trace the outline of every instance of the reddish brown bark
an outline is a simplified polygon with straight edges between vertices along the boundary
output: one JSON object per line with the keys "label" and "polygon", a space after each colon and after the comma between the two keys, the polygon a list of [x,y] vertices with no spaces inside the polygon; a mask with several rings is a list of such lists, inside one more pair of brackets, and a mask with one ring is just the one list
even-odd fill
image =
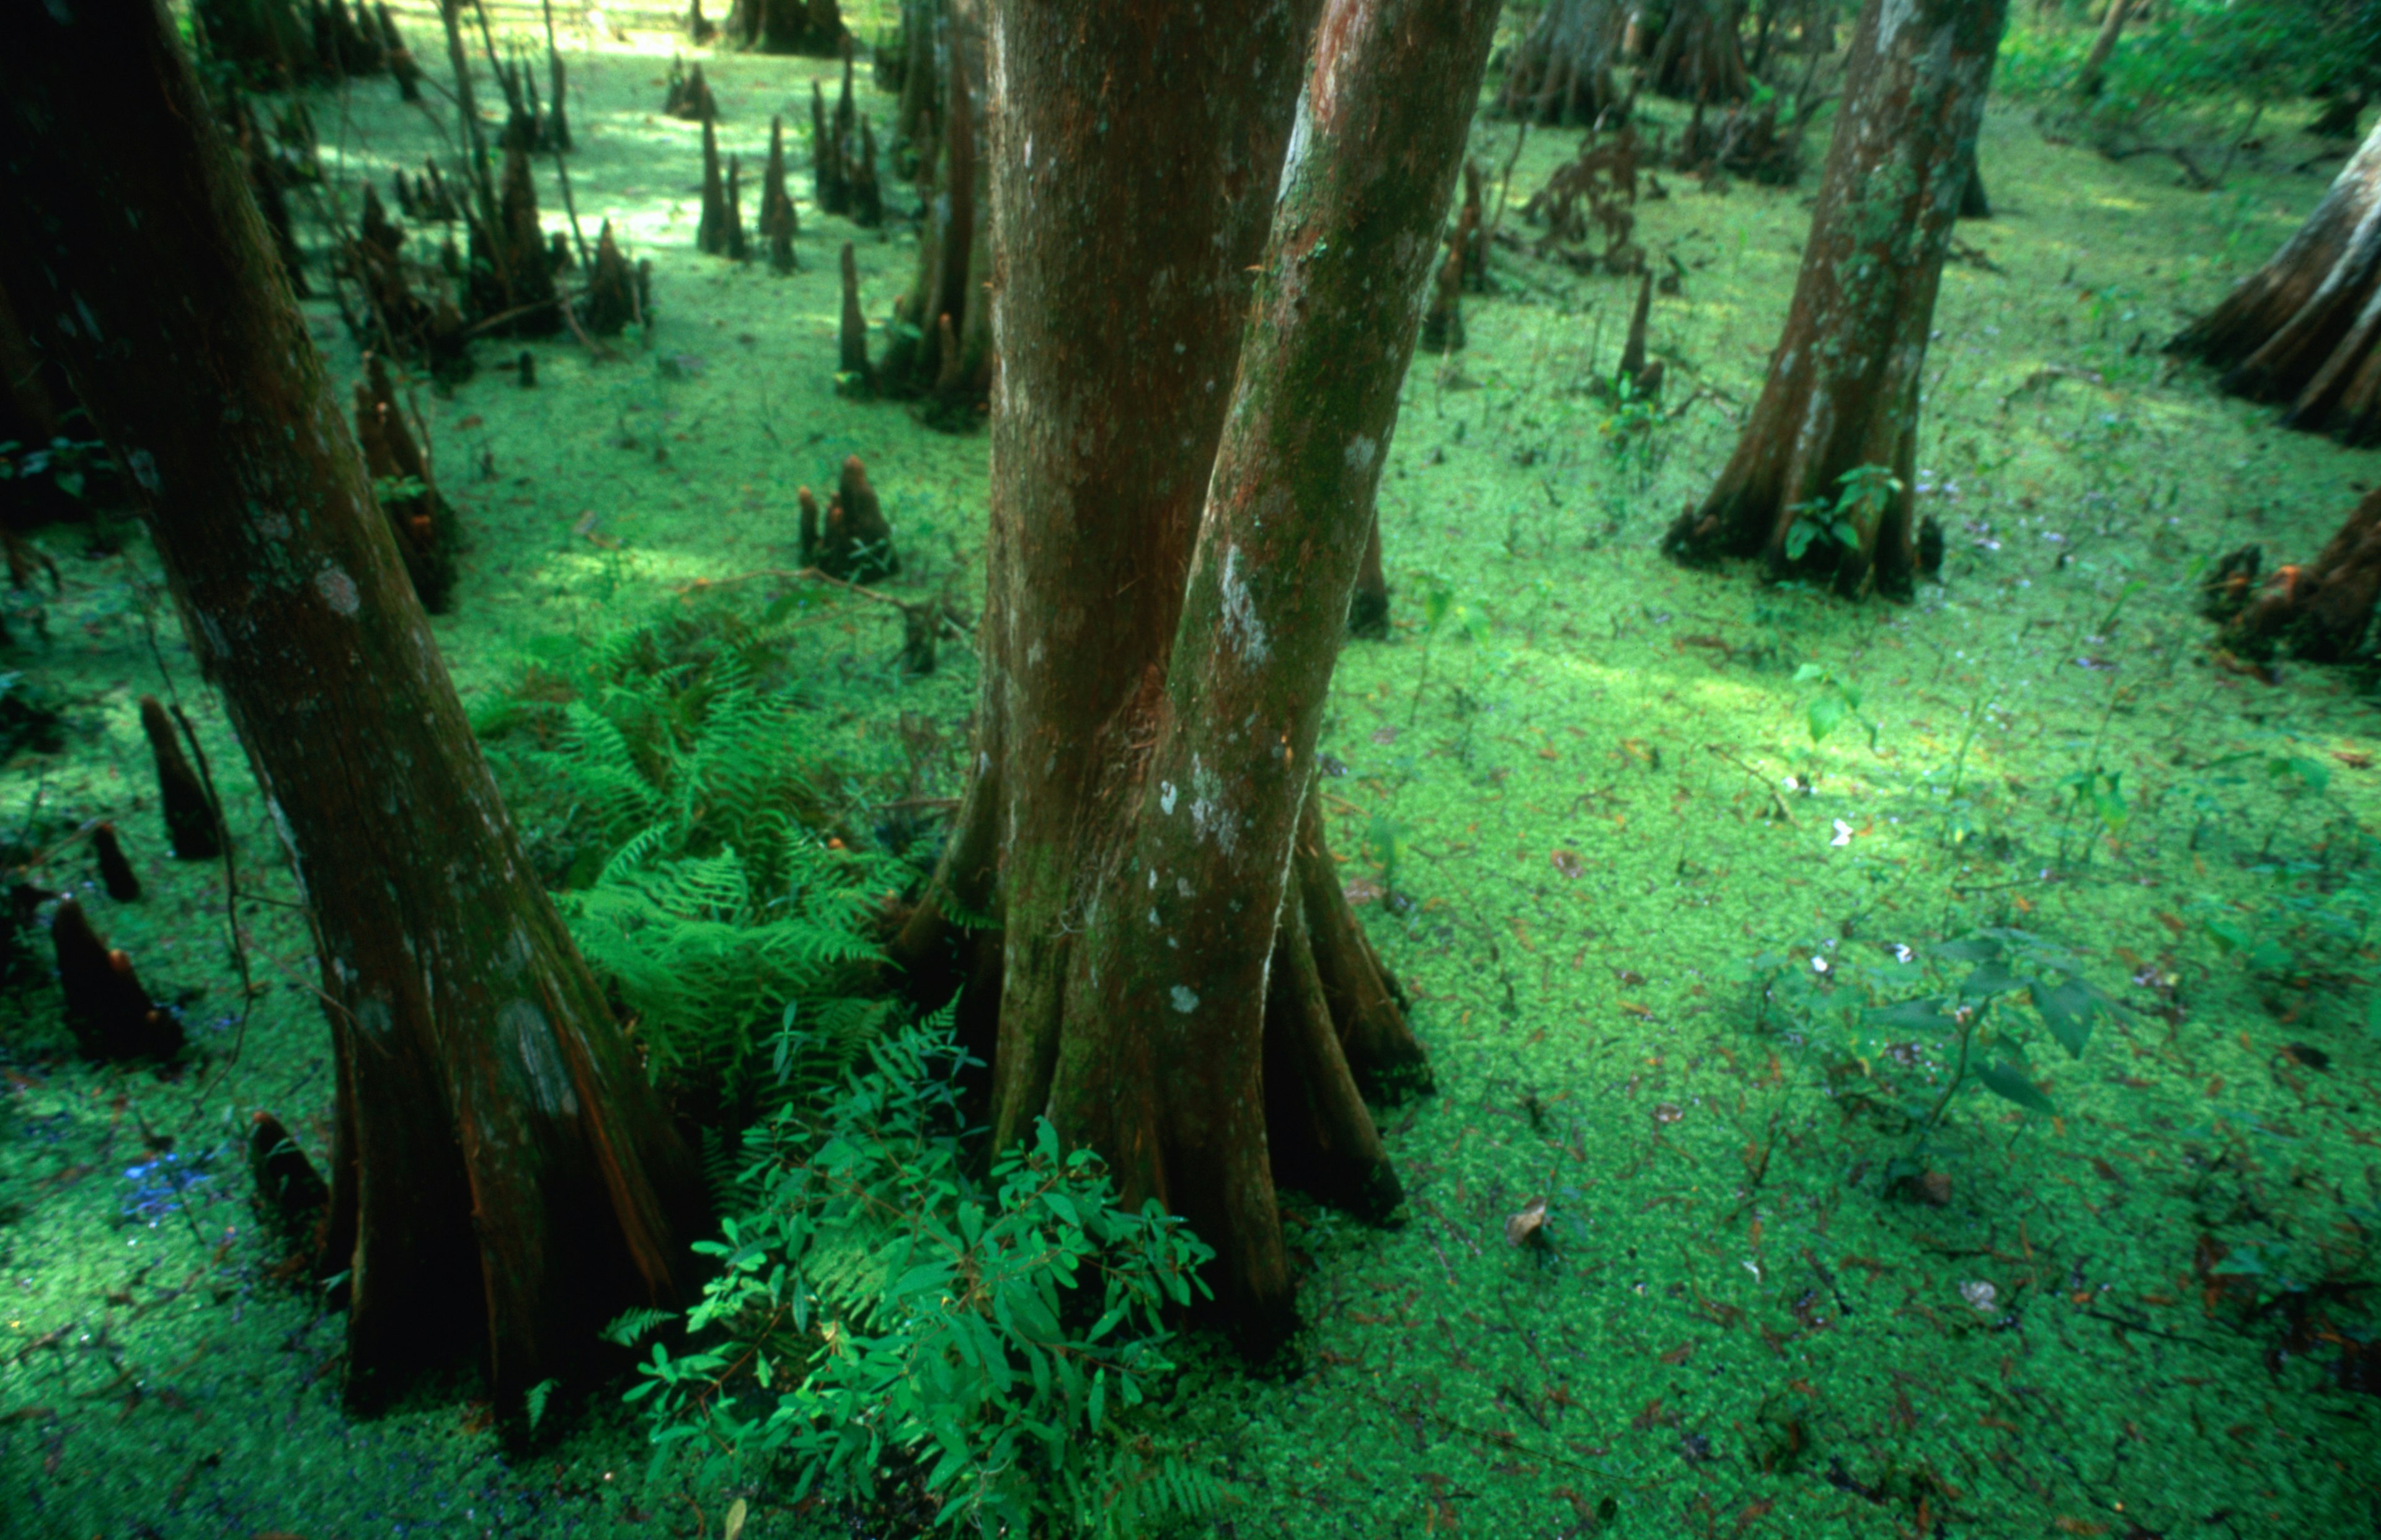
{"label": "reddish brown bark", "polygon": [[937,887],[903,936],[905,952],[933,965],[937,909],[947,897],[1002,921],[992,1114],[997,1138],[1020,1138],[1038,1114],[1108,1157],[1129,1201],[1154,1195],[1186,1216],[1221,1253],[1212,1280],[1253,1346],[1269,1345],[1290,1322],[1290,1288],[1275,1198],[1274,1144],[1316,1190],[1372,1210],[1395,1201],[1396,1183],[1358,1093],[1359,1079],[1418,1070],[1420,1053],[1349,914],[1304,792],[1403,374],[1495,18],[1492,0],[1335,0],[1325,9],[1294,135],[1288,133],[1308,9],[1275,0],[1243,0],[1196,20],[1151,0],[1086,9],[1013,0],[994,19],[994,208],[1003,351],[995,400],[993,520],[977,766]]}
{"label": "reddish brown bark", "polygon": [[266,231],[155,0],[62,0],[19,17],[0,68],[0,192],[20,218],[20,238],[0,244],[0,283],[42,322],[30,329],[58,355],[95,422],[134,479],[196,658],[220,691],[302,886],[329,1001],[338,1081],[332,1253],[350,1272],[349,1391],[369,1401],[422,1364],[484,1342],[502,1399],[584,1359],[593,1327],[623,1305],[678,1298],[686,1280],[681,1226],[701,1223],[701,1184],[512,833],[299,313],[275,281]]}
{"label": "reddish brown bark", "polygon": [[70,896],[60,899],[52,920],[52,936],[68,1025],[84,1057],[100,1060],[148,1057],[170,1058],[180,1053],[186,1038],[180,1021],[151,1000],[126,952],[109,948],[94,931],[77,899]]}
{"label": "reddish brown bark", "polygon": [[1568,123],[1593,126],[1607,110],[1619,106],[1627,97],[1614,78],[1629,15],[1618,0],[1548,0],[1510,57],[1496,102],[1499,112],[1548,124]]}
{"label": "reddish brown bark", "polygon": [[2300,228],[2261,268],[2236,287],[2214,310],[2173,339],[2168,350],[2202,359],[2224,371],[2220,384],[2227,392],[2283,405],[2285,423],[2361,443],[2381,438],[2381,126],[2376,126]]}
{"label": "reddish brown bark", "polygon": [[2371,633],[2377,603],[2381,603],[2381,490],[2365,495],[2312,564],[2282,567],[2229,625],[2231,635],[2261,649],[2283,644],[2298,656],[2318,662],[2342,661],[2357,655]]}
{"label": "reddish brown bark", "polygon": [[[1942,267],[1972,166],[1985,90],[2006,18],[2006,0],[1866,0],[1847,64],[1848,91],[1821,188],[1794,299],[1761,397],[1728,465],[1700,508],[1689,508],[1665,536],[1664,550],[1675,559],[1695,563],[1727,556],[1762,556],[1773,575],[1793,569],[1833,579],[1839,593],[1908,593],[1919,568],[1913,489],[1921,374]],[[1823,504],[1832,517],[1851,471],[1883,466],[1899,484],[1879,506],[1855,509],[1856,547],[1825,534],[1789,561],[1793,525]]]}

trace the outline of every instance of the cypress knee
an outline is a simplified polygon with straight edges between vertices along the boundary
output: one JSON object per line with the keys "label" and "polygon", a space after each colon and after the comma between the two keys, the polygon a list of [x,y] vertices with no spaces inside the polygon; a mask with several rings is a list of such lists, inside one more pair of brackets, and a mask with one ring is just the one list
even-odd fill
{"label": "cypress knee", "polygon": [[153,751],[165,826],[173,854],[183,861],[213,860],[220,855],[216,814],[201,781],[186,755],[174,722],[155,696],[142,695],[138,703],[141,724]]}
{"label": "cypress knee", "polygon": [[104,888],[111,898],[120,902],[137,901],[141,896],[141,886],[125,852],[113,824],[102,822],[92,832],[92,847]]}
{"label": "cypress knee", "polygon": [[66,1018],[84,1057],[100,1060],[148,1057],[170,1058],[180,1052],[186,1039],[180,1021],[151,1000],[125,951],[109,949],[90,923],[78,900],[68,897],[59,901],[52,922],[53,943],[65,999]]}

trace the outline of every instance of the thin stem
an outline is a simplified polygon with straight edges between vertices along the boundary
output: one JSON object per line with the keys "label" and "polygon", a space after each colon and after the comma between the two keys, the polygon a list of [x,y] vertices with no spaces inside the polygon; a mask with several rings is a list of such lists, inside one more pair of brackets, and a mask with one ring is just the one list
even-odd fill
{"label": "thin stem", "polygon": [[1963,1021],[1959,1038],[1959,1054],[1952,1077],[1928,1115],[1920,1131],[1921,1141],[1937,1126],[1951,1098],[1960,1087],[1966,1076],[1972,1035],[1977,1024],[1977,1015],[1971,1014]]}

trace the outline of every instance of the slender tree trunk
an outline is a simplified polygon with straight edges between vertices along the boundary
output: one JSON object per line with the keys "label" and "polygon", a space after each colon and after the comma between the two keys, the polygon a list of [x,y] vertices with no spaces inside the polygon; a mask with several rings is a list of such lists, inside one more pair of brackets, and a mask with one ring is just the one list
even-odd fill
{"label": "slender tree trunk", "polygon": [[1918,566],[1913,490],[1921,373],[1944,261],[1972,172],[1986,87],[2006,18],[2006,0],[1866,0],[1847,64],[1848,94],[1833,142],[1793,302],[1764,391],[1728,465],[1700,509],[1689,508],[1665,537],[1664,551],[1682,562],[1760,554],[1774,575],[1787,568],[1793,527],[1814,501],[1836,507],[1846,473],[1865,466],[1889,469],[1899,486],[1858,518],[1856,548],[1830,535],[1811,541],[1793,565],[1834,579],[1840,593],[1859,593],[1869,581],[1889,595],[1909,593]]}
{"label": "slender tree trunk", "polygon": [[1420,304],[1485,61],[1494,0],[1331,0],[1292,136],[1289,111],[1313,8],[1278,0],[1238,0],[1196,18],[1154,0],[1082,7],[1006,0],[993,18],[993,224],[1000,365],[994,394],[993,519],[977,765],[938,884],[903,935],[900,955],[947,973],[939,915],[946,899],[1000,917],[993,1120],[996,1137],[1014,1140],[1045,1111],[1067,1138],[1104,1153],[1130,1201],[1153,1195],[1185,1216],[1222,1253],[1214,1281],[1252,1347],[1276,1341],[1290,1321],[1290,1285],[1274,1197],[1276,1153],[1321,1192],[1374,1210],[1395,1200],[1396,1184],[1358,1092],[1363,1083],[1418,1070],[1420,1053],[1348,908],[1304,789]]}
{"label": "slender tree trunk", "polygon": [[2106,67],[2116,48],[2124,24],[2135,0],[2109,0],[2102,24],[2077,76],[2074,87],[2080,95],[2096,97],[2104,87]]}
{"label": "slender tree trunk", "polygon": [[299,878],[313,928],[338,1062],[333,1255],[350,1270],[349,1387],[367,1402],[420,1364],[484,1340],[503,1399],[585,1357],[592,1329],[622,1306],[678,1297],[686,1282],[682,1227],[700,1221],[700,1186],[639,1065],[518,845],[242,177],[155,0],[57,0],[20,15],[0,60],[0,188],[20,225],[0,250],[0,285],[40,317],[31,330],[59,358],[92,418],[145,495],[147,519],[199,664],[222,693]]}
{"label": "slender tree trunk", "polygon": [[1496,103],[1500,113],[1545,123],[1594,124],[1601,115],[1625,99],[1613,77],[1628,20],[1621,0],[1548,0],[1510,57]]}
{"label": "slender tree trunk", "polygon": [[2217,307],[2172,340],[2168,350],[2195,357],[2224,370],[2220,385],[2228,393],[2283,405],[2285,423],[2361,443],[2381,438],[2381,125],[2376,125],[2305,222],[2261,268],[2236,287]]}

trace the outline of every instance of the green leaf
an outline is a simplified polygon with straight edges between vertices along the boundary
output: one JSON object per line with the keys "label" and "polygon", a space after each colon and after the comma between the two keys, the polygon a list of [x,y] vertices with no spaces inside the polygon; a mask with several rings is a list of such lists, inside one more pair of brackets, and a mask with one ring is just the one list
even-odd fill
{"label": "green leaf", "polygon": [[1979,963],[1959,985],[1962,999],[1984,1000],[2027,986],[2030,981],[2013,972],[1998,959],[1987,959]]}
{"label": "green leaf", "polygon": [[2050,1115],[2056,1115],[2055,1104],[2017,1068],[2004,1061],[1986,1065],[1973,1071],[1975,1079],[1988,1090],[2026,1109]]}
{"label": "green leaf", "polygon": [[531,1387],[525,1397],[528,1424],[532,1433],[541,1420],[551,1393],[560,1383],[558,1379],[549,1378]]}
{"label": "green leaf", "polygon": [[891,1298],[908,1300],[925,1293],[940,1297],[950,1276],[949,1269],[942,1264],[934,1263],[911,1267],[887,1292]]}
{"label": "green leaf", "polygon": [[2032,990],[2034,1006],[2053,1036],[2073,1057],[2080,1058],[2089,1040],[2096,1013],[2103,1008],[2094,991],[2078,980],[2070,979],[2047,988],[2036,984]]}
{"label": "green leaf", "polygon": [[1822,740],[1845,718],[1850,709],[1844,700],[1834,694],[1825,694],[1813,701],[1808,707],[1808,725],[1812,739],[1814,743]]}
{"label": "green leaf", "polygon": [[2003,948],[2001,941],[1989,935],[1976,935],[1940,943],[1930,948],[1936,957],[1952,961],[1981,961],[2001,956]]}
{"label": "green leaf", "polygon": [[2253,936],[2241,926],[2231,920],[2211,920],[2204,921],[2203,927],[2217,944],[2221,951],[2228,955],[2236,950],[2248,949],[2253,944]]}
{"label": "green leaf", "polygon": [[1947,1029],[1956,1025],[1955,1019],[1942,1008],[1942,1002],[1932,998],[1906,1000],[1886,1008],[1872,1009],[1866,1013],[1866,1020],[1873,1024],[1898,1026],[1923,1032]]}

